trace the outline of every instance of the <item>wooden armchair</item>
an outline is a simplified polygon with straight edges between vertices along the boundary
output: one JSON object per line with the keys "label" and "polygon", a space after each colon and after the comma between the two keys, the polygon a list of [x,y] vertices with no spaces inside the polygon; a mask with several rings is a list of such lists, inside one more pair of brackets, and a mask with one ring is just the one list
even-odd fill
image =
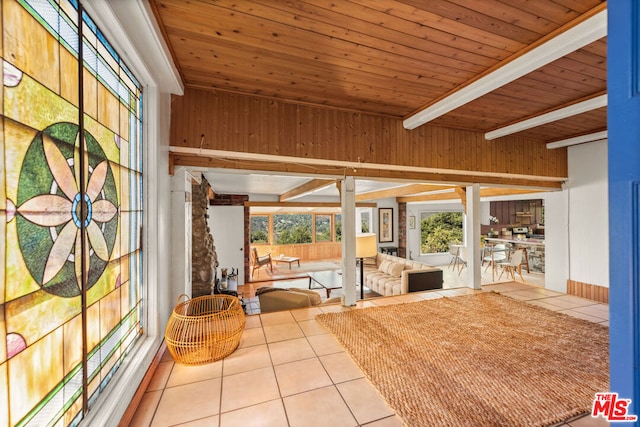
{"label": "wooden armchair", "polygon": [[254,274],[255,270],[259,270],[263,266],[268,265],[271,272],[273,272],[272,261],[270,253],[262,256],[259,256],[256,248],[252,248],[250,254],[251,276],[252,279]]}

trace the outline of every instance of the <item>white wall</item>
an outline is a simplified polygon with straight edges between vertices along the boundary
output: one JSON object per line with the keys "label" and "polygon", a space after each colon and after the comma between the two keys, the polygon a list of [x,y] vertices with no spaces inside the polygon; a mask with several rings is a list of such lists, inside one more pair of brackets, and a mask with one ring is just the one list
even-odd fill
{"label": "white wall", "polygon": [[569,276],[569,270],[568,243],[569,237],[568,214],[568,193],[566,189],[559,192],[548,192],[530,196],[536,196],[530,198],[542,198],[545,206],[545,288],[565,293]]}
{"label": "white wall", "polygon": [[244,206],[209,206],[207,223],[209,227],[213,240],[219,265],[217,278],[221,278],[221,268],[227,268],[230,274],[232,268],[238,269],[238,285],[244,285],[244,263],[245,259],[244,246],[244,235],[245,231],[244,214]]}
{"label": "white wall", "polygon": [[572,146],[568,148],[569,172],[570,179],[568,184],[569,214],[569,272],[571,280],[602,286],[609,287],[609,230],[608,201],[608,166],[607,141]]}
{"label": "white wall", "polygon": [[[375,233],[377,237],[378,243],[377,242],[378,247],[393,246],[398,247],[399,245],[398,233],[399,227],[399,214],[398,205],[395,198],[388,198],[376,200],[377,208],[372,210],[371,232]],[[393,208],[393,242],[379,242],[379,208]]]}

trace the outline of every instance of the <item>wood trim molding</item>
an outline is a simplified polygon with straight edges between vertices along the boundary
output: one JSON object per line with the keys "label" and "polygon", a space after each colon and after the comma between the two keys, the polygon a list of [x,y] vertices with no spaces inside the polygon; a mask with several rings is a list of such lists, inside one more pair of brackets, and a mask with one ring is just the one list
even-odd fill
{"label": "wood trim molding", "polygon": [[463,210],[466,215],[467,211],[467,207],[466,192],[466,187],[461,187],[457,186],[459,187],[455,187],[455,192],[459,197],[463,206]]}
{"label": "wood trim molding", "polygon": [[567,280],[567,294],[572,295],[606,304],[609,304],[609,288],[602,286],[585,283],[571,280]]}
{"label": "wood trim molding", "polygon": [[364,178],[395,179],[413,181],[450,183],[461,185],[469,185],[476,183],[483,185],[506,185],[558,190],[562,189],[562,183],[566,178],[558,177],[552,178],[528,176],[491,175],[480,172],[470,172],[454,170],[448,171],[431,171],[427,168],[414,168],[406,167],[402,170],[375,168],[370,169],[362,167],[355,169],[339,165],[330,165],[331,161],[323,160],[324,164],[312,164],[292,163],[290,159],[283,157],[278,161],[274,160],[267,161],[231,158],[204,154],[187,154],[172,152],[173,164],[179,166],[250,170],[312,175],[325,175],[336,179],[347,174],[355,177]]}
{"label": "wood trim molding", "polygon": [[[456,187],[456,190],[450,190],[446,192],[406,197],[398,197],[396,202],[419,202],[439,200],[453,200],[462,198],[457,189],[463,187]],[[543,192],[548,190],[513,189],[503,188],[480,188],[480,197],[487,197],[511,195],[528,194]]]}
{"label": "wood trim molding", "polygon": [[397,197],[425,192],[440,190],[445,190],[453,188],[449,186],[425,184],[412,184],[393,188],[383,190],[373,191],[356,195],[356,201],[371,200],[393,197]]}
{"label": "wood trim molding", "polygon": [[284,202],[292,198],[306,194],[311,192],[315,190],[323,188],[333,184],[335,182],[334,180],[320,179],[313,179],[308,181],[303,184],[284,193],[279,196],[279,201]]}
{"label": "wood trim molding", "polygon": [[[245,202],[243,206],[250,207],[292,207],[327,208],[340,208],[342,203],[336,202],[265,202],[255,201],[253,202]],[[356,203],[356,207],[371,208],[376,208],[378,203]]]}

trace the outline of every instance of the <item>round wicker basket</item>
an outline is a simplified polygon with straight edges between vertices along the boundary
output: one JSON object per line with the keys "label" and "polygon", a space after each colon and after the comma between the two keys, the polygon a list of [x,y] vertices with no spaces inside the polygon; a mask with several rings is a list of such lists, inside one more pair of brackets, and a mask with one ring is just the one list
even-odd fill
{"label": "round wicker basket", "polygon": [[[245,315],[239,299],[230,295],[207,295],[191,299],[183,293],[178,300],[165,329],[165,341],[170,352],[176,362],[185,365],[200,365],[210,363],[223,358],[230,354],[238,347],[245,324]],[[187,299],[181,302],[183,298]]]}

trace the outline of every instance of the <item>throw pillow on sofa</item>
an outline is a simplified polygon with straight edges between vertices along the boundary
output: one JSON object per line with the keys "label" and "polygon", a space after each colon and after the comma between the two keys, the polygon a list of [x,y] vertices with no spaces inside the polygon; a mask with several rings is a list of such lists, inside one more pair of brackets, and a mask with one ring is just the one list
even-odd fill
{"label": "throw pillow on sofa", "polygon": [[397,278],[401,277],[402,271],[403,271],[405,266],[401,263],[392,263],[388,270],[388,274],[392,276]]}
{"label": "throw pillow on sofa", "polygon": [[388,273],[388,270],[391,263],[392,265],[392,261],[386,260],[382,262],[378,268],[378,270],[384,273]]}

